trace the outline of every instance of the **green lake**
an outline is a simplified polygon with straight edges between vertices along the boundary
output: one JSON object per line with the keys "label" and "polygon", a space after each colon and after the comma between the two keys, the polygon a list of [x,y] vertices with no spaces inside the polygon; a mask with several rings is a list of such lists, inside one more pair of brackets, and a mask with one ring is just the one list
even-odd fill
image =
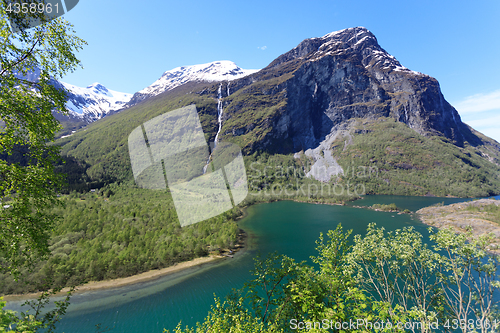
{"label": "green lake", "polygon": [[214,294],[221,298],[228,294],[232,288],[239,288],[251,278],[250,271],[253,267],[253,258],[260,252],[263,256],[267,253],[277,251],[298,260],[309,260],[310,256],[316,254],[315,243],[321,232],[325,233],[340,223],[347,229],[353,229],[353,234],[364,234],[368,224],[372,222],[389,230],[412,226],[424,235],[428,235],[427,228],[414,215],[380,212],[352,207],[352,205],[371,205],[375,203],[396,203],[398,207],[414,210],[440,202],[449,204],[467,199],[420,197],[385,196],[369,196],[350,205],[343,206],[314,204],[283,201],[252,206],[247,209],[247,216],[239,222],[240,227],[248,233],[247,248],[231,259],[225,259],[186,271],[149,282],[110,290],[89,292],[73,296],[67,315],[61,321],[57,331],[69,333],[94,332],[96,324],[109,328],[109,332],[132,333],[151,332],[163,332],[163,328],[172,329],[181,321],[183,326],[192,325],[204,319],[213,303]]}

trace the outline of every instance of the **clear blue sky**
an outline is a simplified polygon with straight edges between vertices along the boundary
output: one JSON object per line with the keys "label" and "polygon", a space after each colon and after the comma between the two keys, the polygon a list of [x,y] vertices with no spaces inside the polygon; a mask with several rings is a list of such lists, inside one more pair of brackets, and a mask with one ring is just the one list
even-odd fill
{"label": "clear blue sky", "polygon": [[381,46],[394,56],[406,67],[438,78],[445,97],[461,113],[463,121],[500,142],[500,0],[458,1],[433,0],[407,1],[335,1],[331,0],[289,1],[180,1],[80,0],[79,4],[64,17],[74,25],[78,35],[89,43],[79,55],[84,67],[64,77],[63,81],[82,87],[98,82],[113,90],[133,93],[150,85],[165,71],[179,66],[203,63],[219,60],[231,60],[244,69],[256,69],[264,67],[278,56],[294,47],[304,39],[321,36],[333,31],[356,26],[364,26],[375,34]]}

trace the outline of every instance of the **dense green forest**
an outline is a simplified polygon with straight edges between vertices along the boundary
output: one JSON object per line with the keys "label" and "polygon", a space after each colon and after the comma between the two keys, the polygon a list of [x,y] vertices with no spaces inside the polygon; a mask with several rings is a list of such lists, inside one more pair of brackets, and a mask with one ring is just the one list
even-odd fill
{"label": "dense green forest", "polygon": [[47,260],[37,263],[35,267],[23,268],[21,281],[15,282],[9,273],[0,275],[0,293],[7,294],[36,291],[47,287],[60,287],[78,285],[86,282],[128,276],[149,270],[166,267],[175,263],[206,255],[211,251],[234,246],[239,230],[234,220],[242,212],[238,209],[234,209],[211,219],[182,228],[178,222],[172,200],[168,192],[139,189],[132,186],[121,186],[114,184],[92,193],[88,192],[83,194],[75,192],[59,197],[60,205],[52,208],[52,212],[61,217],[56,222],[50,242],[51,255]]}

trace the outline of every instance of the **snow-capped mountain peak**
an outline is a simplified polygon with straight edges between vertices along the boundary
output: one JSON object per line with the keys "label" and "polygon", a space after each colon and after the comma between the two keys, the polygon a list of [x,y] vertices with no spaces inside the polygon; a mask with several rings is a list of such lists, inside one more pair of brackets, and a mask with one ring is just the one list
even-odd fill
{"label": "snow-capped mountain peak", "polygon": [[129,104],[133,105],[147,98],[158,95],[162,93],[173,89],[189,82],[208,82],[229,81],[249,75],[259,70],[246,70],[241,68],[231,61],[216,61],[210,63],[187,66],[181,66],[165,72],[159,79],[149,86],[136,93],[133,97]]}
{"label": "snow-capped mountain peak", "polygon": [[165,72],[158,80],[148,87],[138,92],[140,93],[156,95],[165,91],[173,89],[185,83],[195,81],[200,81],[213,82],[237,79],[256,72],[258,70],[245,70],[240,68],[233,61],[218,61],[210,63],[178,67]]}
{"label": "snow-capped mountain peak", "polygon": [[109,113],[121,109],[131,98],[133,94],[124,93],[110,90],[98,82],[92,84],[84,88],[76,86],[64,82],[58,81],[68,92],[68,98],[66,103],[66,107],[73,115],[88,121],[94,121],[103,117]]}
{"label": "snow-capped mountain peak", "polygon": [[91,90],[93,93],[98,94],[107,95],[105,96],[113,97],[113,95],[106,87],[101,84],[97,82],[90,85],[86,87],[86,88]]}
{"label": "snow-capped mountain peak", "polygon": [[245,70],[240,68],[233,61],[216,61],[210,63],[188,66],[178,67],[163,73],[161,77],[151,85],[133,95],[110,90],[100,83],[96,82],[84,88],[59,81],[54,82],[55,86],[64,87],[68,92],[66,106],[72,115],[90,122],[95,121],[105,116],[111,112],[117,111],[123,108],[132,106],[145,99],[173,89],[186,83],[191,82],[207,82],[228,81],[240,78],[258,71],[259,70]]}

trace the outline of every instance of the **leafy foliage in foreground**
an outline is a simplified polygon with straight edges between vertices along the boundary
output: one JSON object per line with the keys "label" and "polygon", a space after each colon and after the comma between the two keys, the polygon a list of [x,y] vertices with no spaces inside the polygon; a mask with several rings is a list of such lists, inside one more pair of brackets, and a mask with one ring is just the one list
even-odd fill
{"label": "leafy foliage in foreground", "polygon": [[55,308],[48,311],[44,309],[49,303],[50,297],[54,295],[60,291],[60,289],[54,289],[48,293],[48,291],[42,292],[40,296],[34,300],[29,300],[23,303],[23,306],[27,306],[30,308],[25,312],[17,313],[11,310],[3,310],[7,302],[4,302],[2,297],[0,297],[0,333],[13,332],[32,333],[36,332],[53,333],[56,327],[57,322],[64,316],[69,305],[69,300],[74,290],[70,289],[62,300],[54,302]]}
{"label": "leafy foliage in foreground", "polygon": [[205,221],[181,228],[177,218],[171,197],[166,191],[146,190],[123,186],[108,186],[101,191],[101,195],[90,193],[83,195],[75,193],[60,199],[65,207],[55,207],[52,212],[62,216],[61,222],[56,223],[50,242],[51,256],[46,260],[38,263],[30,270],[22,269],[22,282],[15,282],[9,274],[0,274],[0,292],[4,294],[31,292],[43,289],[42,284],[47,281],[53,281],[52,287],[67,287],[79,285],[86,282],[125,277],[153,269],[162,268],[208,254],[209,250],[231,247],[237,240],[238,228],[234,220],[241,212],[236,209]]}
{"label": "leafy foliage in foreground", "polygon": [[[71,25],[60,18],[46,23],[42,14],[29,12],[25,14],[5,11],[7,1],[0,1],[0,34],[2,41],[0,48],[0,155],[11,155],[16,146],[27,147],[29,152],[26,156],[26,163],[10,163],[0,158],[0,249],[0,253],[4,260],[4,269],[16,275],[21,259],[27,262],[33,262],[36,258],[48,255],[48,242],[53,216],[45,209],[55,203],[55,190],[61,179],[53,172],[53,163],[58,157],[58,150],[53,147],[47,147],[46,142],[54,140],[55,134],[59,129],[59,124],[52,115],[53,109],[65,112],[65,92],[56,89],[51,83],[52,78],[59,78],[72,71],[80,64],[74,53],[82,48],[84,41],[75,36]],[[31,19],[40,19],[44,24],[16,33],[11,31],[8,19],[21,24]]]}
{"label": "leafy foliage in foreground", "polygon": [[317,267],[299,263],[285,256],[274,254],[263,260],[257,259],[253,273],[254,277],[243,289],[234,292],[222,303],[218,298],[206,319],[195,328],[182,328],[178,325],[173,333],[232,332],[244,333],[265,332],[293,332],[297,330],[306,330],[310,332],[368,332],[431,332],[435,331],[448,332],[459,330],[464,333],[474,330],[485,333],[500,328],[499,312],[494,307],[494,297],[499,297],[500,285],[497,273],[499,266],[499,257],[488,257],[485,250],[489,237],[480,237],[469,243],[466,235],[456,235],[450,230],[442,230],[431,235],[434,245],[430,248],[422,242],[422,235],[409,228],[386,233],[371,223],[365,237],[355,235],[353,245],[349,241],[350,232],[343,232],[342,227],[329,231],[327,242],[321,234],[317,249],[320,255],[312,258]]}

